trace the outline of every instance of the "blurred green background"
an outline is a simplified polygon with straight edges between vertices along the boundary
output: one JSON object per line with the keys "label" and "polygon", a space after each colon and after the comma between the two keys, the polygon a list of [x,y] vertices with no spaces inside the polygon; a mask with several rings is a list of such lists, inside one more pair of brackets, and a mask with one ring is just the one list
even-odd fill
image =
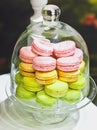
{"label": "blurred green background", "polygon": [[[55,4],[59,6],[61,10],[60,22],[61,21],[62,21],[70,25],[78,31],[82,36],[86,42],[89,50],[90,58],[90,74],[94,79],[96,82],[97,84],[97,0],[49,0],[48,4]],[[9,73],[10,71],[10,65],[12,53],[16,42],[20,35],[26,28],[29,24],[30,22],[30,18],[33,14],[33,10],[30,3],[30,0],[0,0],[0,74]],[[93,101],[96,102],[96,99]]]}

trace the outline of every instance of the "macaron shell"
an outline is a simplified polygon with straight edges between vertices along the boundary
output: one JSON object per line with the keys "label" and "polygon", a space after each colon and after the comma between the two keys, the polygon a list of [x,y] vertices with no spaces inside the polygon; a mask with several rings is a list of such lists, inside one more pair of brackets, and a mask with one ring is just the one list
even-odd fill
{"label": "macaron shell", "polygon": [[44,85],[51,84],[55,82],[56,82],[57,78],[56,77],[51,79],[45,80],[37,79],[36,77],[36,80],[37,82]]}
{"label": "macaron shell", "polygon": [[80,70],[73,71],[71,72],[67,72],[59,70],[58,71],[58,75],[64,77],[68,77],[69,78],[79,76],[80,72]]}
{"label": "macaron shell", "polygon": [[52,97],[48,95],[43,91],[39,91],[41,92],[37,92],[36,98],[36,102],[43,107],[52,107],[55,103],[56,105],[57,99]]}
{"label": "macaron shell", "polygon": [[57,78],[57,71],[56,70],[52,70],[52,71],[45,72],[41,72],[37,71],[35,72],[35,76],[37,79],[46,80],[51,80],[53,78]]}
{"label": "macaron shell", "polygon": [[78,80],[78,76],[71,78],[65,77],[61,77],[60,75],[59,80],[60,80],[64,82],[68,82],[69,83],[74,82]]}
{"label": "macaron shell", "polygon": [[65,82],[64,82],[57,80],[55,83],[47,85],[45,85],[45,89],[44,89],[46,93],[50,96],[58,98],[61,97],[63,97],[66,93],[68,89],[68,84]]}
{"label": "macaron shell", "polygon": [[21,75],[23,76],[30,77],[34,77],[35,75],[35,73],[32,73],[21,70],[19,70]]}

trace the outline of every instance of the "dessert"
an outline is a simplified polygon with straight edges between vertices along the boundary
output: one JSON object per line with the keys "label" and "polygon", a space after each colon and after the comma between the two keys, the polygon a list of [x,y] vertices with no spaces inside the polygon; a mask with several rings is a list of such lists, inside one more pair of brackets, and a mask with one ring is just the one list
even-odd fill
{"label": "dessert", "polygon": [[37,80],[35,78],[25,77],[23,79],[23,87],[27,90],[34,92],[35,92],[39,91],[43,89],[43,85],[42,85],[35,81]]}
{"label": "dessert", "polygon": [[58,70],[58,76],[61,81],[68,82],[72,82],[77,81],[78,77],[80,73],[80,70],[78,69],[79,70],[68,72],[60,70]]}
{"label": "dessert", "polygon": [[43,39],[35,38],[32,42],[31,46],[23,47],[20,49],[19,58],[21,59],[21,63],[19,63],[18,69],[18,74],[16,74],[16,83],[19,83],[21,78],[21,84],[23,85],[24,89],[31,92],[35,92],[37,96],[36,97],[36,103],[40,104],[42,106],[53,106],[54,103],[55,105],[56,100],[59,100],[71,102],[75,102],[81,99],[81,89],[85,88],[86,82],[85,78],[83,74],[85,66],[85,62],[83,59],[83,54],[82,50],[76,47],[76,43],[75,42],[71,40],[67,40],[60,42],[56,44],[52,43],[47,39]]}
{"label": "dessert", "polygon": [[36,54],[31,51],[31,46],[25,46],[21,48],[19,53],[19,57],[23,62],[32,63],[33,58],[37,56]]}
{"label": "dessert", "polygon": [[34,68],[33,70],[33,65],[30,63],[21,62],[19,65],[19,69],[26,72],[35,72]]}
{"label": "dessert", "polygon": [[46,107],[52,107],[53,105],[57,103],[57,99],[52,97],[48,95],[42,90],[42,91],[37,92],[36,98],[36,102],[43,107],[43,106]]}
{"label": "dessert", "polygon": [[17,72],[15,76],[15,83],[17,84],[21,84],[23,79],[23,76],[19,73],[21,72]]}
{"label": "dessert", "polygon": [[44,89],[45,91],[49,96],[56,97],[56,98],[63,97],[66,93],[68,89],[68,84],[65,82],[63,82],[59,80],[58,79],[55,83],[47,85],[46,84]]}
{"label": "dessert", "polygon": [[53,51],[53,43],[52,45],[48,39],[34,39],[32,43],[32,51],[36,53],[37,55],[48,56],[52,55]]}
{"label": "dessert", "polygon": [[55,82],[56,82],[57,78],[58,78],[57,75],[57,71],[55,70],[51,70],[53,71],[44,72],[36,71],[35,73],[35,77],[37,82],[44,85],[47,84],[51,84]]}
{"label": "dessert", "polygon": [[31,63],[21,62],[19,65],[19,71],[21,74],[21,75],[29,77],[34,77],[36,75],[34,73],[35,71],[32,64]]}
{"label": "dessert", "polygon": [[81,89],[85,87],[86,83],[85,77],[81,74],[80,76],[79,74],[78,80],[69,84],[69,87],[72,89]]}
{"label": "dessert", "polygon": [[54,55],[57,57],[65,57],[73,55],[75,52],[75,42],[70,40],[65,40],[67,41],[60,42],[54,45]]}
{"label": "dessert", "polygon": [[57,68],[60,70],[68,72],[71,71],[75,71],[79,69],[80,63],[79,59],[78,58],[74,56],[69,56],[71,57],[62,57],[57,59]]}
{"label": "dessert", "polygon": [[65,96],[61,98],[61,100],[67,102],[71,102],[71,103],[80,101],[81,97],[81,90],[77,90],[69,89],[68,90],[65,95]]}
{"label": "dessert", "polygon": [[34,58],[33,61],[33,68],[38,71],[50,71],[55,69],[56,67],[56,59],[52,58],[54,57],[48,57],[38,56]]}
{"label": "dessert", "polygon": [[81,49],[77,48],[75,50],[74,56],[79,58],[80,62],[82,62],[83,58],[83,53]]}
{"label": "dessert", "polygon": [[85,61],[82,60],[82,61],[79,67],[80,72],[83,72],[85,68]]}
{"label": "dessert", "polygon": [[16,97],[23,100],[31,100],[35,98],[35,93],[33,92],[28,91],[24,88],[22,84],[21,84],[17,86],[16,93]]}

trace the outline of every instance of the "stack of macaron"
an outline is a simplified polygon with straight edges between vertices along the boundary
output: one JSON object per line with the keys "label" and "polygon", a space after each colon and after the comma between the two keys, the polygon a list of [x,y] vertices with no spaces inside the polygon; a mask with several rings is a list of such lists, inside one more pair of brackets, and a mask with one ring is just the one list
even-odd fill
{"label": "stack of macaron", "polygon": [[[19,70],[15,76],[15,81],[17,85],[16,95],[17,97],[21,97],[25,100],[28,94],[24,94],[24,92],[19,94],[19,90],[20,92],[22,90],[17,88],[22,86],[25,91],[36,94],[35,95],[36,103],[40,104],[42,106],[52,106],[57,103],[57,100],[59,100],[71,102],[75,102],[80,101],[81,97],[81,91],[86,85],[86,80],[84,74],[85,65],[85,61],[83,59],[83,51],[80,49],[76,47],[76,43],[75,42],[71,40],[67,40],[57,43],[52,43],[47,39],[43,39],[35,38],[32,43],[31,46],[26,46],[21,48],[19,53],[19,57],[21,61],[21,62],[18,67],[19,69],[17,70]],[[33,95],[32,93],[32,98],[33,100]],[[20,95],[22,96],[17,96]],[[27,98],[30,99],[31,99],[31,98]]]}
{"label": "stack of macaron", "polygon": [[20,72],[23,76],[34,77],[34,71],[35,73],[33,66],[32,67],[32,62],[33,58],[37,56],[36,54],[31,51],[31,46],[26,46],[28,47],[23,47],[20,49],[19,58],[21,59],[21,63],[19,65],[19,70]]}

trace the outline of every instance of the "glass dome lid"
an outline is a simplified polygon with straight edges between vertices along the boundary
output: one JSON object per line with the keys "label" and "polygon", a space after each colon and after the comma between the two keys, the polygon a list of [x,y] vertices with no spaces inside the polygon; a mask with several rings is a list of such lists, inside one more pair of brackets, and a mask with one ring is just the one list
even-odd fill
{"label": "glass dome lid", "polygon": [[[21,105],[23,105],[23,109],[33,113],[36,119],[43,123],[54,123],[62,121],[71,111],[76,110],[83,107],[87,104],[95,97],[95,93],[94,89],[91,89],[91,86],[95,86],[94,80],[91,85],[92,80],[89,74],[89,57],[87,45],[81,35],[73,28],[67,24],[59,21],[59,17],[61,12],[58,6],[54,5],[46,5],[42,11],[43,21],[29,25],[19,38],[15,46],[12,57],[11,68],[11,82],[10,93],[14,96],[13,100]],[[83,101],[90,95],[90,100],[83,103]],[[90,91],[94,92],[91,97]]]}

